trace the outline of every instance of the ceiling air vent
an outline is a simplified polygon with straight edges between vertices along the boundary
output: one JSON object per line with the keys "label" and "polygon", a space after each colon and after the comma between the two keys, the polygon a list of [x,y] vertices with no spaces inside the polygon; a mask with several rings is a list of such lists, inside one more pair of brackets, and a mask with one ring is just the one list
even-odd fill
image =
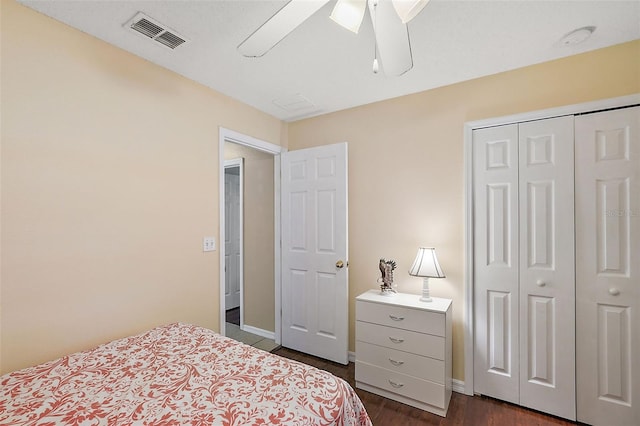
{"label": "ceiling air vent", "polygon": [[168,48],[174,49],[187,41],[187,39],[164,25],[141,13],[138,13],[135,17],[126,23],[125,26],[139,34],[140,34],[159,43]]}

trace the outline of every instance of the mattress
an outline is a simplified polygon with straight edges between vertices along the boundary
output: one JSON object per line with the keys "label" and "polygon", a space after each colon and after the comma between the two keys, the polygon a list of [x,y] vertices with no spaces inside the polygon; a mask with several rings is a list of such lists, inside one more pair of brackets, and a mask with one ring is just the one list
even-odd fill
{"label": "mattress", "polygon": [[88,351],[80,352],[46,363],[7,374],[1,377],[0,402],[0,425],[279,425],[372,425],[359,398],[348,383],[325,371],[242,344],[207,329],[187,324],[171,324],[131,337],[120,339]]}

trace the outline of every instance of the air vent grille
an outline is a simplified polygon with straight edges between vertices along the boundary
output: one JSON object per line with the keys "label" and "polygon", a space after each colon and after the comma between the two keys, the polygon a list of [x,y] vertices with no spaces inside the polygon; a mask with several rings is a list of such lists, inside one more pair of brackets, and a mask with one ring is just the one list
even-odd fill
{"label": "air vent grille", "polygon": [[164,31],[162,27],[154,24],[148,20],[143,18],[138,21],[133,23],[131,27],[132,29],[141,33],[151,38],[156,36]]}
{"label": "air vent grille", "polygon": [[186,41],[180,37],[170,32],[166,31],[159,35],[155,40],[173,49],[182,44]]}
{"label": "air vent grille", "polygon": [[168,48],[173,49],[187,42],[186,38],[162,24],[140,12],[136,16],[125,24],[125,26],[139,34],[151,39]]}

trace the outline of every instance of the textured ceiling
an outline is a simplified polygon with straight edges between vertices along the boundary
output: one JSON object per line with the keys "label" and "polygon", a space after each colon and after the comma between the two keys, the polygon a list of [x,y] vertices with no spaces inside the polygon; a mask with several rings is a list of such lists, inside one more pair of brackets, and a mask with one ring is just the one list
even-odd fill
{"label": "textured ceiling", "polygon": [[[331,1],[261,58],[245,58],[237,52],[237,45],[288,2],[284,1],[211,0],[131,1],[98,0],[86,1],[49,0],[45,1],[20,0],[23,4],[76,28],[281,119],[291,121],[438,87],[633,40],[640,39],[640,1],[541,1],[535,0],[473,1],[434,0],[408,25],[415,67],[403,76],[393,77],[372,73],[374,42],[371,23],[367,13],[358,35],[349,32],[328,19],[336,0]],[[188,42],[173,51],[130,30],[124,25],[138,13],[142,12],[187,38]],[[566,46],[558,41],[571,30],[587,26],[597,26],[593,36],[581,44]],[[288,104],[299,108],[287,109]]]}

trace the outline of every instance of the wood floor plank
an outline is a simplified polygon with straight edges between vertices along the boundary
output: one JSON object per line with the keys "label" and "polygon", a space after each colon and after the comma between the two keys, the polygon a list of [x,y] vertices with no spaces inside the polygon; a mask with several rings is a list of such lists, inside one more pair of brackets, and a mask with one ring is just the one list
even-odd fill
{"label": "wood floor plank", "polygon": [[[480,396],[473,397],[453,392],[446,418],[400,403],[360,389],[355,390],[362,401],[372,421],[375,426],[514,426],[553,426],[576,425],[577,423],[551,416],[491,398]],[[345,380],[355,389],[355,367],[352,362],[346,366],[328,361],[309,355],[285,348],[279,348],[272,353],[328,371]]]}

